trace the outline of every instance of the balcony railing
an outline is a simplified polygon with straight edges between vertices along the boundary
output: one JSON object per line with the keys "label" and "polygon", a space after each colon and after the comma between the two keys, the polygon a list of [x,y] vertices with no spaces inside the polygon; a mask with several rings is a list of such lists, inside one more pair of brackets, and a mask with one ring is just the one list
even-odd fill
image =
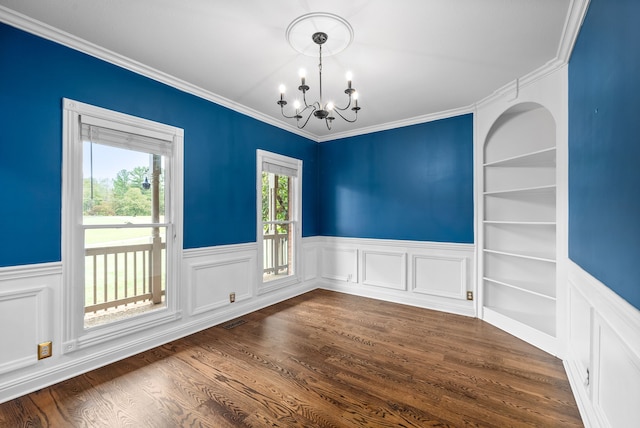
{"label": "balcony railing", "polygon": [[285,275],[289,275],[289,237],[288,233],[276,233],[263,235],[263,275],[265,278]]}
{"label": "balcony railing", "polygon": [[[154,275],[160,275],[159,279],[153,280],[154,273],[152,268],[154,244],[143,244],[85,248],[85,313],[96,312],[135,303],[146,301],[153,301],[154,296],[161,296],[165,294],[165,265],[166,243],[156,244],[161,252],[161,270]],[[154,286],[159,289],[154,290]]]}
{"label": "balcony railing", "polygon": [[[153,243],[85,248],[85,313],[89,313],[116,308],[130,304],[153,300],[154,294],[165,296],[165,268],[166,243],[158,244],[161,251],[162,268],[160,281],[154,281],[151,267],[153,263]],[[264,276],[272,278],[289,274],[289,233],[274,233],[263,235]],[[158,284],[160,290],[153,291],[154,282]]]}

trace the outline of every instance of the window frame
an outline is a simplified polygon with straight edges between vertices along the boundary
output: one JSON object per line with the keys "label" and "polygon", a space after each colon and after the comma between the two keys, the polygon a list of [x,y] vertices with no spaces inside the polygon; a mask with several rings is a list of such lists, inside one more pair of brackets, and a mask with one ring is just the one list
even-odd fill
{"label": "window frame", "polygon": [[[94,106],[65,98],[63,102],[63,170],[62,209],[62,319],[63,325],[62,352],[67,353],[82,349],[173,321],[180,318],[180,273],[183,244],[183,173],[184,131],[179,128]],[[164,308],[97,326],[84,328],[84,232],[82,212],[83,192],[83,144],[81,119],[83,115],[97,119],[113,129],[159,139],[169,144],[171,153],[166,159],[165,167],[170,171],[165,183],[165,193],[169,193],[165,211],[165,222],[170,224],[167,230],[166,250],[166,291]]]}
{"label": "window frame", "polygon": [[[301,282],[302,278],[301,244],[302,240],[302,180],[303,164],[302,160],[259,149],[256,152],[256,220],[257,262],[258,294],[264,293],[283,288]],[[262,176],[264,162],[279,166],[286,170],[296,171],[296,175],[291,177],[289,186],[290,200],[293,195],[293,203],[290,207],[289,220],[293,225],[292,243],[293,249],[291,256],[293,257],[293,274],[280,278],[267,281],[263,281],[264,261],[264,249],[262,211]]]}

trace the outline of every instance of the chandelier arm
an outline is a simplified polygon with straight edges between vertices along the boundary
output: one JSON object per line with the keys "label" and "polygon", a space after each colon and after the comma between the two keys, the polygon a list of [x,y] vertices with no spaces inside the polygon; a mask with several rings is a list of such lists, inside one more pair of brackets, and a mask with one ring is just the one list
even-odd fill
{"label": "chandelier arm", "polygon": [[339,106],[334,105],[334,109],[341,110],[339,111],[344,111],[348,109],[351,105],[352,101],[352,98],[351,93],[348,93],[349,89],[348,90],[344,92],[348,94],[348,104],[343,108],[337,107]]}
{"label": "chandelier arm", "polygon": [[352,123],[356,122],[357,120],[357,112],[355,118],[352,120],[349,119],[344,116],[338,111],[335,108],[333,111],[338,114],[341,118],[347,122]]}
{"label": "chandelier arm", "polygon": [[[313,109],[314,110],[311,110],[304,123],[301,127],[299,124],[299,121],[297,121],[297,127],[300,129],[304,128],[306,126],[310,119],[313,114],[313,112],[317,109],[314,107],[309,107]],[[305,109],[306,111],[306,108]]]}
{"label": "chandelier arm", "polygon": [[284,113],[284,109],[285,108],[281,107],[281,111],[282,115],[286,118],[291,119],[296,117],[295,115],[289,116]]}
{"label": "chandelier arm", "polygon": [[305,107],[306,108],[308,108],[312,106],[308,104],[306,98],[306,91],[302,91],[303,93],[303,100]]}
{"label": "chandelier arm", "polygon": [[344,108],[340,108],[340,107],[334,105],[334,109],[342,111],[348,110],[351,105],[351,97],[349,97],[349,101],[347,105]]}
{"label": "chandelier arm", "polygon": [[313,105],[307,105],[301,110],[299,110],[298,114],[302,114],[309,109],[312,109],[310,113],[311,115],[316,109],[317,108]]}

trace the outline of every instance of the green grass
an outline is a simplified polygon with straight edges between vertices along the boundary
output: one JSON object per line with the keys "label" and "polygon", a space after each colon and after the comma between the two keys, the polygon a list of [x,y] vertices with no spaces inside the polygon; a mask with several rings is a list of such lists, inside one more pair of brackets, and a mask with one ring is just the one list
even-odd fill
{"label": "green grass", "polygon": [[[151,228],[126,228],[116,229],[111,228],[107,229],[87,229],[85,235],[85,247],[108,246],[127,244],[149,243],[151,235]],[[84,226],[120,224],[124,225],[135,224],[147,224],[151,223],[151,217],[107,216],[84,216],[83,221]],[[166,228],[161,228],[161,236],[164,242],[166,234]],[[162,217],[160,220],[165,221]]]}

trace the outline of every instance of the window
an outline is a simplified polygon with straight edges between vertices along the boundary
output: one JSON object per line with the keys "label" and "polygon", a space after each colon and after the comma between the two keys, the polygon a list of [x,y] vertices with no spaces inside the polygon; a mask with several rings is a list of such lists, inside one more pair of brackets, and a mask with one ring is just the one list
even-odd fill
{"label": "window", "polygon": [[165,125],[106,110],[65,99],[64,130],[63,253],[66,336],[65,350],[70,351],[107,336],[114,337],[158,322],[163,319],[176,319],[177,275],[182,245],[182,195],[177,189],[182,189],[182,130]]}
{"label": "window", "polygon": [[257,194],[258,242],[260,266],[259,276],[262,280],[262,292],[274,289],[299,281],[299,249],[301,238],[301,183],[302,161],[288,157],[264,151],[258,149],[257,156]]}

